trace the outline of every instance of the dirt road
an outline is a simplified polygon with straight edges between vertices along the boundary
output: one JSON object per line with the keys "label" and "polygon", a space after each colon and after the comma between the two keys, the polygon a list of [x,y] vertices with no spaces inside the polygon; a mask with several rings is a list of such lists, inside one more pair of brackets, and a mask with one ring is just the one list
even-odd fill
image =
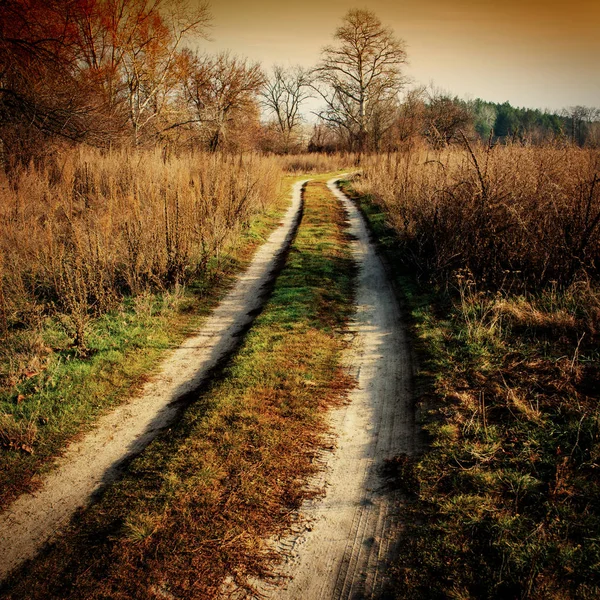
{"label": "dirt road", "polygon": [[280,226],[257,252],[248,270],[241,275],[235,286],[210,316],[198,334],[190,338],[165,361],[159,374],[149,382],[139,397],[133,399],[99,421],[97,427],[80,441],[71,445],[51,473],[45,477],[38,492],[21,496],[0,517],[0,581],[25,560],[32,557],[69,519],[78,508],[86,505],[94,493],[117,476],[123,461],[142,450],[159,431],[171,423],[179,411],[177,400],[197,388],[213,367],[238,344],[240,334],[250,323],[263,302],[262,289],[270,279],[278,258],[290,243],[301,216],[301,190],[304,182],[299,182],[293,187],[291,204]]}
{"label": "dirt road", "polygon": [[354,255],[360,267],[357,295],[357,313],[351,328],[355,338],[348,359],[350,369],[359,381],[347,405],[335,410],[331,417],[332,432],[336,435],[335,450],[322,457],[326,467],[321,481],[313,482],[317,486],[324,483],[326,494],[323,499],[307,502],[302,510],[306,529],[279,542],[286,557],[283,574],[287,577],[279,587],[262,589],[274,600],[324,600],[380,597],[386,590],[386,559],[390,551],[390,540],[396,539],[402,523],[398,492],[387,488],[382,472],[385,460],[398,454],[415,452],[418,443],[411,394],[411,363],[405,328],[396,299],[382,263],[369,240],[369,235],[362,217],[352,202],[338,188],[334,179],[327,186],[342,202],[350,219]]}

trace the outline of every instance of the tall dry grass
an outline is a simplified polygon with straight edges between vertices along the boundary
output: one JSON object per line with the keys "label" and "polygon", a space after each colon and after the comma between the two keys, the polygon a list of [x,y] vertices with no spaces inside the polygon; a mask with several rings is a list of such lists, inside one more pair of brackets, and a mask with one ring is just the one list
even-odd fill
{"label": "tall dry grass", "polygon": [[148,290],[161,290],[175,284],[183,284],[217,264],[222,251],[234,241],[253,216],[266,209],[277,196],[281,172],[277,162],[254,155],[234,156],[197,153],[168,158],[158,151],[102,153],[91,149],[82,148],[56,156],[44,164],[24,169],[10,180],[0,178],[0,333],[18,328],[35,329],[49,313],[63,316],[76,345],[85,348],[85,328],[88,320],[109,310],[125,295],[135,295]]}
{"label": "tall dry grass", "polygon": [[[365,159],[363,176],[354,186],[371,197],[359,199],[388,259],[391,271],[407,289],[406,302],[411,310],[430,384],[423,380],[422,415],[429,442],[421,457],[398,459],[398,480],[414,497],[407,534],[400,543],[394,571],[397,598],[599,598],[600,484],[597,465],[600,454],[600,280],[600,151],[571,147],[469,146],[465,140],[462,148],[421,149]],[[407,273],[418,272],[427,286],[412,286]]]}
{"label": "tall dry grass", "polygon": [[325,173],[337,171],[341,169],[352,169],[357,166],[358,155],[351,153],[307,153],[303,154],[298,154],[282,155],[275,157],[283,170],[289,173],[296,174]]}
{"label": "tall dry grass", "polygon": [[363,161],[363,178],[356,183],[357,191],[368,194],[385,210],[389,224],[399,235],[406,261],[425,277],[442,280],[462,268],[470,271],[478,285],[492,289],[506,288],[537,289],[554,281],[563,288],[582,278],[596,280],[600,275],[600,151],[567,146],[529,147],[518,146],[472,147],[465,141],[463,148],[449,147],[437,151],[424,147],[403,153],[370,156]]}

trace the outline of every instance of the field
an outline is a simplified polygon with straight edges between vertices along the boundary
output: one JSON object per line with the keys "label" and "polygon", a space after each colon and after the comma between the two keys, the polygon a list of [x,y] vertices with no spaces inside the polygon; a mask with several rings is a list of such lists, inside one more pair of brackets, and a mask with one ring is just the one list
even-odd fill
{"label": "field", "polygon": [[[419,363],[415,399],[426,440],[419,456],[396,455],[386,469],[404,495],[399,505],[407,524],[389,568],[395,596],[406,598],[596,598],[600,588],[599,380],[600,282],[600,152],[566,144],[493,146],[466,140],[437,150],[420,141],[397,153],[282,156],[214,154],[73,150],[3,177],[0,200],[2,267],[0,286],[0,431],[3,505],[32,488],[69,441],[91,428],[98,417],[133,395],[156,369],[165,353],[197,328],[280,218],[292,182],[301,173],[318,173],[358,164],[359,172],[346,186],[366,218],[408,318]],[[263,544],[268,535],[287,531],[302,500],[313,493],[305,484],[315,471],[310,459],[323,441],[323,408],[339,401],[353,384],[341,370],[338,356],[344,346],[338,331],[350,314],[353,266],[345,261],[344,219],[313,183],[302,227],[268,307],[234,360],[173,430],[154,441],[90,514],[84,513],[29,577],[15,580],[6,593],[33,595],[33,587],[64,560],[56,585],[136,596],[125,584],[127,572],[144,573],[145,589],[167,589],[155,574],[170,572],[168,590],[179,580],[184,597],[219,592],[200,585],[191,573],[198,568],[219,582],[233,571],[237,585],[250,590],[255,577],[267,578],[277,558]],[[275,391],[299,368],[286,392],[299,399],[293,406],[265,387],[270,377]],[[331,243],[340,279],[331,282],[332,267],[314,257]],[[203,524],[180,528],[172,514],[174,505]],[[275,348],[293,341],[298,354],[277,363]],[[264,432],[284,417],[294,414],[290,431],[278,428],[277,440]],[[178,546],[205,548],[191,560],[180,558]],[[135,490],[139,486],[163,491],[145,502]],[[144,555],[158,544],[164,557],[147,564]],[[110,561],[122,567],[97,589]],[[78,539],[82,528],[98,531],[98,542]],[[203,475],[191,487],[183,482],[197,468]],[[227,484],[223,463],[209,461],[227,451]],[[301,359],[300,349],[309,345],[319,352]],[[221,539],[218,561],[208,540]],[[252,524],[238,521],[249,505]],[[187,463],[165,457],[189,453]],[[94,570],[80,556],[96,556]],[[225,520],[209,527],[216,510]],[[278,463],[268,462],[275,444]]]}
{"label": "field", "polygon": [[[298,169],[293,159],[252,155],[234,156],[201,153],[167,157],[156,150],[101,152],[90,149],[74,149],[2,177],[0,188],[0,336],[0,460],[1,468],[0,505],[4,506],[21,491],[33,489],[36,475],[48,467],[48,460],[60,454],[66,443],[112,407],[126,400],[143,385],[170,347],[176,346],[199,325],[233,281],[233,276],[247,265],[254,251],[277,224],[288,197],[292,175],[286,176],[283,168]],[[324,170],[334,162],[324,155],[301,160],[303,169]]]}
{"label": "field", "polygon": [[398,598],[596,598],[600,588],[600,530],[598,460],[600,450],[599,363],[600,288],[598,278],[600,207],[599,152],[571,147],[468,146],[437,151],[423,147],[406,153],[370,157],[352,187],[399,285],[411,315],[415,343],[421,356],[420,384],[422,421],[429,438],[428,447],[418,460],[400,461],[399,482],[412,496],[411,523],[397,559],[396,576]]}
{"label": "field", "polygon": [[199,392],[182,420],[164,432],[132,462],[125,477],[108,488],[92,509],[81,514],[45,556],[19,573],[13,583],[0,588],[4,598],[99,598],[114,597],[145,598],[165,594],[188,598],[214,598],[228,575],[240,589],[252,589],[252,581],[269,575],[278,556],[266,545],[267,536],[286,531],[303,499],[322,492],[305,486],[308,477],[319,469],[313,458],[329,442],[323,416],[327,409],[343,402],[352,380],[341,368],[340,356],[345,347],[344,330],[350,311],[355,268],[350,258],[343,211],[327,194],[323,183],[312,183],[306,192],[304,219],[269,301],[232,361]]}

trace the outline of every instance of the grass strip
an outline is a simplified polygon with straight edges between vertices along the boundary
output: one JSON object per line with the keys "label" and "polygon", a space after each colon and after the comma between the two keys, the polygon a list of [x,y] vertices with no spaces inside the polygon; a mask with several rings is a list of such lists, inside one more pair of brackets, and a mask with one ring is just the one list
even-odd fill
{"label": "grass strip", "polygon": [[274,556],[265,539],[288,528],[304,498],[319,492],[307,488],[307,480],[318,468],[313,460],[325,441],[325,409],[344,400],[352,382],[341,366],[344,328],[353,309],[353,290],[356,268],[350,252],[345,213],[322,182],[307,185],[303,219],[286,264],[278,278],[271,297],[230,363],[185,412],[181,421],[155,439],[130,465],[123,479],[107,488],[97,503],[74,519],[67,532],[42,556],[24,567],[0,590],[6,598],[212,598],[228,576],[240,587],[251,587],[250,578],[268,575]]}
{"label": "grass strip", "polygon": [[541,292],[536,296],[496,295],[475,291],[473,283],[459,273],[454,291],[420,286],[403,265],[398,235],[390,226],[385,211],[374,198],[355,195],[411,314],[414,342],[420,354],[423,425],[430,438],[427,450],[413,462],[404,460],[398,483],[411,492],[415,501],[404,508],[411,511],[395,567],[396,597],[405,599],[478,598],[510,599],[595,598],[600,597],[600,437],[598,333],[591,326],[586,307],[569,290]]}

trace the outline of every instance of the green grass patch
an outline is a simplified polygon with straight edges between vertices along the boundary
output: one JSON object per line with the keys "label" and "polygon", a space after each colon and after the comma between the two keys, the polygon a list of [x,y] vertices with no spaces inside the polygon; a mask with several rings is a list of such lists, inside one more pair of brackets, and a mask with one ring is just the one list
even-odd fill
{"label": "green grass patch", "polygon": [[410,312],[414,342],[420,356],[421,370],[420,405],[429,444],[421,456],[404,465],[400,474],[415,500],[403,508],[409,512],[394,571],[396,597],[405,599],[478,598],[508,599],[593,598],[600,597],[600,450],[598,292],[588,285],[561,291],[553,288],[526,296],[480,291],[466,273],[458,273],[453,284],[444,289],[421,283],[407,269],[399,249],[402,245],[376,198],[357,198]]}
{"label": "green grass patch", "polygon": [[232,360],[185,411],[180,421],[154,440],[130,465],[122,480],[108,487],[98,502],[71,522],[69,529],[44,556],[28,565],[0,590],[8,598],[213,598],[228,575],[241,587],[251,587],[251,577],[268,577],[275,555],[264,540],[287,529],[303,500],[318,491],[307,489],[307,480],[318,468],[313,460],[324,442],[326,409],[343,401],[353,382],[341,367],[345,326],[353,310],[353,291],[356,268],[350,252],[344,211],[322,183],[310,183],[306,189],[303,221],[269,300]]}
{"label": "green grass patch", "polygon": [[115,310],[91,321],[87,329],[87,353],[82,357],[75,349],[66,324],[58,319],[46,319],[38,331],[15,332],[0,353],[0,493],[0,509],[4,508],[20,493],[33,491],[39,483],[39,475],[51,468],[52,460],[62,452],[70,440],[88,430],[98,418],[139,391],[164,358],[167,351],[177,346],[197,329],[212,309],[231,287],[237,274],[248,266],[255,251],[277,226],[289,201],[290,186],[299,178],[284,177],[280,196],[272,201],[265,212],[251,221],[234,245],[225,251],[217,264],[209,265],[206,274],[186,288],[176,288],[160,293],[145,293],[133,298],[125,298]]}

